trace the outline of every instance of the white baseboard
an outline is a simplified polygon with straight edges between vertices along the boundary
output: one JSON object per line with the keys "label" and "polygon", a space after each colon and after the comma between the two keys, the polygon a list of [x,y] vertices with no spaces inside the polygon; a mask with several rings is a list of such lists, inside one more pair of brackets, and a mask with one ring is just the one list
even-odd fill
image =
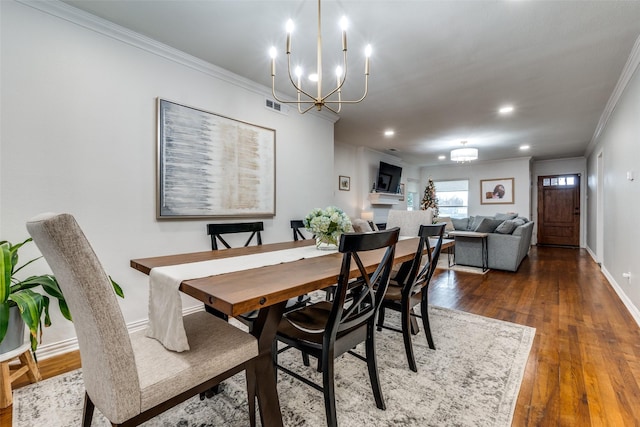
{"label": "white baseboard", "polygon": [[[41,361],[56,356],[78,350],[79,346],[78,345],[77,337],[72,338],[54,343],[38,346],[36,353],[38,361]],[[142,330],[146,328],[148,324],[148,319],[137,321],[127,324],[127,328],[130,334]],[[183,310],[183,315],[186,315],[205,310],[203,305],[188,308]]]}
{"label": "white baseboard", "polygon": [[601,270],[603,274],[607,279],[623,303],[639,327],[640,325],[640,311],[638,309],[624,292],[623,290],[617,283],[613,277],[604,266],[601,266]]}
{"label": "white baseboard", "polygon": [[[636,307],[606,268],[605,266],[601,264],[601,271],[605,277],[625,306],[639,327],[640,325],[640,310]],[[597,257],[595,253],[586,245],[585,248],[594,261],[594,262],[598,263]]]}

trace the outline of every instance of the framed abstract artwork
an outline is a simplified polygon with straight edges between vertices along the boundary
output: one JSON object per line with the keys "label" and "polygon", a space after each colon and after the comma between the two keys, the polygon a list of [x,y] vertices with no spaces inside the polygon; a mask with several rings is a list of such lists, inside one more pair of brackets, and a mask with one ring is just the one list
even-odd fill
{"label": "framed abstract artwork", "polygon": [[157,153],[157,218],[263,217],[275,216],[275,130],[222,116],[217,114],[158,98],[157,102],[158,124]]}
{"label": "framed abstract artwork", "polygon": [[481,204],[514,204],[514,178],[502,178],[498,179],[480,180]]}

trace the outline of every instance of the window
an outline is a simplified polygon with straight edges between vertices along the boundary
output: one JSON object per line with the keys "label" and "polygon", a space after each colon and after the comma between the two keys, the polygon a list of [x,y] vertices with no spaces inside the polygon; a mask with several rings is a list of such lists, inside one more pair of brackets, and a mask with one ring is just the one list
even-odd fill
{"label": "window", "polygon": [[438,200],[439,216],[448,216],[456,218],[468,217],[469,185],[469,180],[451,180],[449,181],[434,181],[436,192],[436,196]]}
{"label": "window", "polygon": [[572,186],[576,185],[576,181],[575,176],[558,176],[560,177],[546,178],[543,179],[543,186]]}
{"label": "window", "polygon": [[406,196],[407,198],[407,210],[411,211],[414,210],[414,199],[416,195],[416,193],[414,192],[408,192]]}

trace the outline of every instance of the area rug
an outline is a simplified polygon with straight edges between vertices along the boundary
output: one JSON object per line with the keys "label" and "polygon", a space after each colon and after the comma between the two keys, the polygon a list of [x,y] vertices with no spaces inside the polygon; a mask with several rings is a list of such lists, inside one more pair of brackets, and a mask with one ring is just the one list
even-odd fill
{"label": "area rug", "polygon": [[455,264],[450,266],[447,255],[443,253],[443,257],[438,259],[437,269],[448,270],[452,271],[469,273],[478,274],[486,274],[491,270],[487,269],[485,272],[481,267],[468,266]]}
{"label": "area rug", "polygon": [[[366,364],[351,355],[344,355],[336,361],[336,400],[339,425],[344,427],[357,426],[510,426],[521,382],[535,332],[533,328],[439,307],[430,307],[430,320],[437,350],[429,350],[422,331],[412,339],[419,373],[408,370],[401,334],[386,330],[376,334],[380,376],[387,408],[383,411],[376,408],[367,373]],[[80,425],[84,392],[80,369],[14,391],[13,427],[23,427],[39,425],[53,427]],[[222,392],[212,398],[201,401],[195,397],[147,422],[143,426],[249,426],[244,374],[239,374],[223,383]],[[280,372],[278,376],[278,391],[285,426],[326,426],[322,393]],[[280,354],[280,362],[320,383],[321,375],[313,367],[304,367],[296,350]],[[92,426],[103,427],[110,425],[96,409]],[[396,322],[400,319],[393,312],[388,312],[387,319]],[[362,354],[365,350],[359,345],[356,350]]]}

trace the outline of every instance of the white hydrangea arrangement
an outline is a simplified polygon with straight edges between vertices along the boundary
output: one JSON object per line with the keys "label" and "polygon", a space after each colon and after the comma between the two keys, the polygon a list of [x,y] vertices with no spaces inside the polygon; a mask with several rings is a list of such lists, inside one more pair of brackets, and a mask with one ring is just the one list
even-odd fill
{"label": "white hydrangea arrangement", "polygon": [[352,231],[353,230],[350,218],[339,208],[334,206],[330,206],[325,209],[315,208],[304,218],[303,223],[306,229],[316,236],[317,244],[323,243],[331,245],[338,245],[341,234]]}

